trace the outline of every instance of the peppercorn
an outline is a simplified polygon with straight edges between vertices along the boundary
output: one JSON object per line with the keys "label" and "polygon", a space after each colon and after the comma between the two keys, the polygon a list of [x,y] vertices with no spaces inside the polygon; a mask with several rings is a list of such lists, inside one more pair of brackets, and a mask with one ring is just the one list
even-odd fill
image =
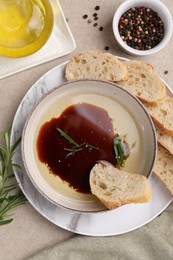
{"label": "peppercorn", "polygon": [[122,39],[126,44],[133,48],[141,50],[145,50],[150,49],[154,47],[159,44],[159,42],[163,39],[164,33],[164,26],[163,22],[156,12],[149,8],[147,8],[142,6],[140,7],[133,7],[126,11],[120,18],[118,26],[119,32]]}
{"label": "peppercorn", "polygon": [[89,18],[88,17],[88,15],[86,13],[84,16],[83,14],[83,19]]}
{"label": "peppercorn", "polygon": [[94,23],[93,26],[95,27],[99,24],[96,23]]}
{"label": "peppercorn", "polygon": [[105,50],[109,50],[109,47],[107,46],[106,45]]}
{"label": "peppercorn", "polygon": [[103,31],[103,27],[100,27],[99,30],[102,31]]}
{"label": "peppercorn", "polygon": [[95,13],[93,15],[94,17],[98,17],[96,16],[99,14]]}
{"label": "peppercorn", "polygon": [[100,8],[100,6],[96,6],[95,9],[95,10],[99,10]]}

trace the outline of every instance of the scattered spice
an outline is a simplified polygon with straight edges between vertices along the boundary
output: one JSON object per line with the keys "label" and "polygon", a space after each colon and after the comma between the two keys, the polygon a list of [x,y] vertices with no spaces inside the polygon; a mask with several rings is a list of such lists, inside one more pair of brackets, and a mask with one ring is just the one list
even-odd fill
{"label": "scattered spice", "polygon": [[109,46],[107,46],[106,45],[105,50],[109,50]]}
{"label": "scattered spice", "polygon": [[126,11],[121,17],[119,21],[119,25],[118,26],[121,38],[126,44],[135,49],[144,50],[148,50],[154,47],[159,44],[159,42],[163,39],[164,33],[164,26],[163,22],[160,17],[159,17],[157,12],[153,11],[152,9],[141,6],[142,7],[133,7]]}
{"label": "scattered spice", "polygon": [[164,70],[164,74],[168,74],[168,73],[167,69],[165,72]]}
{"label": "scattered spice", "polygon": [[100,8],[100,6],[96,6],[95,9],[95,10],[99,10]]}
{"label": "scattered spice", "polygon": [[[99,20],[98,13],[96,12],[92,14],[93,18],[92,20],[91,18],[86,21],[90,24],[93,22],[93,27],[97,27],[99,24],[96,22],[93,21],[98,21]],[[94,10],[95,9],[97,12],[100,8],[100,6],[95,6]],[[87,19],[88,17],[88,16],[86,13],[84,16],[83,14],[83,19]],[[103,31],[104,27],[103,29],[103,26],[100,26],[99,29],[99,31]],[[109,47],[107,46],[106,45],[105,50],[109,50]]]}
{"label": "scattered spice", "polygon": [[84,16],[83,14],[83,19],[87,19],[88,17],[88,15],[86,13]]}
{"label": "scattered spice", "polygon": [[88,23],[92,23],[92,19],[90,19],[89,18]]}

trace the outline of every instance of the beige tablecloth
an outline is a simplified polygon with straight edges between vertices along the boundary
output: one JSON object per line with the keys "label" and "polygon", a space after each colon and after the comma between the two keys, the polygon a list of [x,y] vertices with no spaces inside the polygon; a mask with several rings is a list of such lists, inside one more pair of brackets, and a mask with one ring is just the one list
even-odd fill
{"label": "beige tablecloth", "polygon": [[[14,220],[11,224],[0,227],[0,260],[16,260],[25,259],[32,256],[40,251],[42,252],[30,259],[131,259],[173,259],[173,205],[169,206],[162,215],[143,227],[135,231],[125,234],[113,237],[87,237],[76,235],[60,228],[51,223],[42,216],[28,203],[15,211]],[[86,1],[74,0],[61,0],[60,2],[77,45],[76,51],[67,56],[63,57],[11,76],[0,81],[0,132],[6,131],[10,127],[17,108],[24,95],[36,80],[53,67],[67,60],[79,51],[94,49],[99,49],[103,52],[107,45],[111,53],[128,58],[134,58],[150,62],[154,67],[156,72],[173,88],[173,71],[172,60],[173,46],[172,39],[166,47],[158,53],[151,56],[140,58],[127,55],[116,44],[112,31],[112,20],[115,10],[122,0],[95,1],[91,0]],[[81,17],[85,14],[92,17],[96,5],[100,6],[98,13],[99,18],[97,22],[98,26],[95,27]],[[173,4],[172,0],[161,0],[168,6],[173,16]],[[103,31],[99,31],[99,26],[103,26]],[[163,73],[168,70],[167,74]]]}

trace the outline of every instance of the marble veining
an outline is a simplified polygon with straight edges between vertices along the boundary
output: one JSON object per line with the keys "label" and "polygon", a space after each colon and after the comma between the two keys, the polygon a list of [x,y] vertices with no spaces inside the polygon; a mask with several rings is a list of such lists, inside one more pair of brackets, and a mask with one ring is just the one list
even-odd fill
{"label": "marble veining", "polygon": [[[39,213],[50,221],[58,226],[76,233],[87,235],[100,236],[104,236],[121,234],[137,228],[150,221],[162,212],[169,204],[172,200],[172,196],[159,181],[155,182],[155,177],[151,175],[150,179],[153,189],[153,198],[150,203],[143,204],[123,206],[117,210],[107,211],[104,213],[81,213],[69,210],[58,206],[48,200],[35,188],[27,174],[22,159],[21,146],[19,146],[13,158],[13,162],[22,166],[22,171],[15,168],[13,169],[17,180],[24,194],[32,205]],[[17,139],[22,136],[22,133],[25,122],[30,113],[41,97],[49,91],[65,82],[64,74],[65,62],[47,73],[34,84],[26,94],[18,108],[13,122],[11,136],[11,143],[14,144]],[[135,215],[133,214],[135,209]]]}

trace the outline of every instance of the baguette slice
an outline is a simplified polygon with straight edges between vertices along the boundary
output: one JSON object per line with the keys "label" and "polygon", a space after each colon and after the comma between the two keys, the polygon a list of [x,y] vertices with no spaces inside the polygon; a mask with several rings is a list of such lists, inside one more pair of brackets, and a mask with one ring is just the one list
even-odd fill
{"label": "baguette slice", "polygon": [[116,168],[109,163],[104,161],[100,161],[93,167],[90,173],[90,185],[92,194],[94,194],[108,209],[112,209],[120,206],[124,204],[135,203],[139,203],[148,202],[152,195],[152,190],[148,179],[144,176],[138,174],[134,174],[123,171]]}
{"label": "baguette slice", "polygon": [[170,135],[164,131],[157,125],[155,124],[157,139],[158,143],[162,145],[165,149],[169,151],[172,155],[173,157],[173,136]]}
{"label": "baguette slice", "polygon": [[125,65],[120,61],[119,61],[117,57],[109,53],[103,53],[96,50],[92,50],[92,51],[83,52],[78,54],[74,57],[72,59],[67,65],[65,71],[65,73],[67,80],[84,79],[88,78],[91,79],[101,79],[116,82],[122,80],[126,80],[127,78],[127,69]]}
{"label": "baguette slice", "polygon": [[154,167],[154,171],[156,175],[160,178],[169,190],[173,196],[173,156],[165,149],[160,145],[158,146],[158,150],[157,159]]}
{"label": "baguette slice", "polygon": [[118,84],[122,86],[142,101],[154,106],[157,105],[157,102],[163,99],[166,95],[166,87],[162,80],[159,77],[154,71],[152,66],[149,64],[145,62],[141,61],[124,61],[122,62],[126,65],[128,72],[128,79],[125,81],[120,81]]}
{"label": "baguette slice", "polygon": [[173,136],[173,98],[167,96],[167,97],[162,100],[163,101],[158,102],[157,106],[152,106],[144,104],[148,112],[151,116],[155,124],[157,125],[164,131],[170,135]]}

